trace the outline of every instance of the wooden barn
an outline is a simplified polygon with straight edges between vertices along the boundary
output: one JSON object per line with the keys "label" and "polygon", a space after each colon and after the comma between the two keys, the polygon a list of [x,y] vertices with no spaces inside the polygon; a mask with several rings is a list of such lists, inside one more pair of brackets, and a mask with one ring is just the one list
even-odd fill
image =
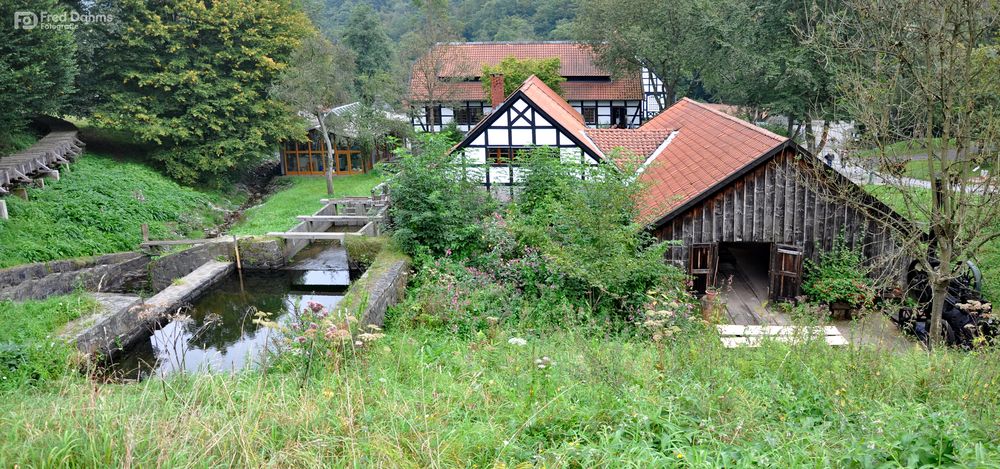
{"label": "wooden barn", "polygon": [[[306,141],[290,140],[282,142],[279,149],[282,175],[325,175],[324,165],[327,148],[318,124],[314,122],[307,131]],[[334,175],[364,174],[372,170],[375,164],[390,157],[392,149],[384,140],[372,151],[363,152],[356,139],[356,132],[348,124],[339,135],[330,134],[335,146],[333,165]],[[332,109],[331,113],[349,119],[360,103],[352,103]],[[405,125],[409,123],[406,116],[385,112],[386,118]]]}
{"label": "wooden barn", "polygon": [[[535,146],[557,146],[564,160],[594,164],[611,163],[624,152],[640,162],[638,179],[648,187],[639,208],[644,221],[659,239],[676,242],[667,254],[667,260],[689,270],[699,291],[711,287],[747,289],[758,297],[782,300],[799,295],[804,259],[815,259],[842,235],[850,246],[860,248],[868,260],[876,260],[894,276],[903,274],[900,251],[882,217],[893,212],[876,202],[859,187],[786,138],[692,100],[683,99],[635,129],[591,129],[586,126],[581,115],[534,76],[473,128],[455,150],[470,177],[477,178],[498,198],[515,197],[520,174],[515,157],[519,149]],[[846,203],[845,194],[878,207],[877,211],[861,209],[862,204]]]}

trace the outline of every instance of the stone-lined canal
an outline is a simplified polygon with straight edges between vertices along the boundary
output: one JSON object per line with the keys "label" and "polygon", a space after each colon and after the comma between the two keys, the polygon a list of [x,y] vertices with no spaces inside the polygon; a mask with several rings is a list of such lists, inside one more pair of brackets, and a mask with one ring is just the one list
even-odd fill
{"label": "stone-lined canal", "polygon": [[284,326],[297,319],[298,313],[310,302],[322,304],[328,309],[334,308],[343,296],[351,280],[346,253],[342,247],[317,247],[302,254],[307,258],[281,271],[234,273],[216,284],[206,293],[192,303],[190,308],[171,318],[144,340],[124,352],[106,367],[104,375],[114,379],[139,380],[152,376],[164,376],[182,370],[186,372],[223,372],[239,370],[259,363],[265,350],[281,339],[280,332],[256,323],[260,313],[266,314],[266,319]]}

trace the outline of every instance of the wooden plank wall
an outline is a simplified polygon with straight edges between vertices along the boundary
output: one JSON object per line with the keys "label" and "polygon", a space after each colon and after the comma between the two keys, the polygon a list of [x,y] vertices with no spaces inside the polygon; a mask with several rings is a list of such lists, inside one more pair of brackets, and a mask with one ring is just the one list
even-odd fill
{"label": "wooden plank wall", "polygon": [[847,204],[837,202],[828,183],[820,181],[804,163],[796,159],[794,150],[789,150],[732,183],[727,187],[657,230],[656,234],[659,239],[681,241],[667,253],[668,260],[685,268],[688,261],[688,245],[695,243],[741,242],[761,242],[790,244],[804,248],[806,257],[815,260],[822,251],[830,249],[841,230],[852,248],[861,247],[866,259],[874,261],[879,275],[891,274],[896,277],[900,275],[905,262],[889,230],[860,210]]}

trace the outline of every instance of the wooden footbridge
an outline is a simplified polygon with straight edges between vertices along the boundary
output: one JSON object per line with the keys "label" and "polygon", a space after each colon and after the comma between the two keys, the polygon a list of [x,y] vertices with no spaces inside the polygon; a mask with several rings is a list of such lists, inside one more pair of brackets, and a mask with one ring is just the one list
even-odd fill
{"label": "wooden footbridge", "polygon": [[[0,157],[0,197],[7,195],[13,192],[23,192],[23,187],[43,177],[59,178],[59,168],[64,167],[83,153],[84,143],[78,139],[78,131],[74,125],[64,120],[49,117],[41,119],[41,123],[49,128],[49,133],[29,148],[8,156]],[[0,198],[0,219],[8,218],[5,201]]]}

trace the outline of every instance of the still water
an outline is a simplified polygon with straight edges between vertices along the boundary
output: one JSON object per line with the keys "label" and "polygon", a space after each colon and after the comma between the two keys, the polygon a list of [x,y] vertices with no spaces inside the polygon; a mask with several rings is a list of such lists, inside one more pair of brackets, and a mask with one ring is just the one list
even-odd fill
{"label": "still water", "polygon": [[149,338],[127,351],[106,370],[106,375],[119,379],[142,379],[152,376],[163,376],[182,370],[189,372],[221,372],[237,370],[260,363],[264,351],[281,337],[275,330],[254,323],[258,312],[268,312],[267,318],[280,324],[287,324],[295,320],[299,312],[310,302],[320,303],[330,309],[339,302],[351,279],[347,270],[334,272],[284,271],[270,273],[234,274],[218,283],[208,292],[193,303],[191,310],[171,320],[153,332]]}

